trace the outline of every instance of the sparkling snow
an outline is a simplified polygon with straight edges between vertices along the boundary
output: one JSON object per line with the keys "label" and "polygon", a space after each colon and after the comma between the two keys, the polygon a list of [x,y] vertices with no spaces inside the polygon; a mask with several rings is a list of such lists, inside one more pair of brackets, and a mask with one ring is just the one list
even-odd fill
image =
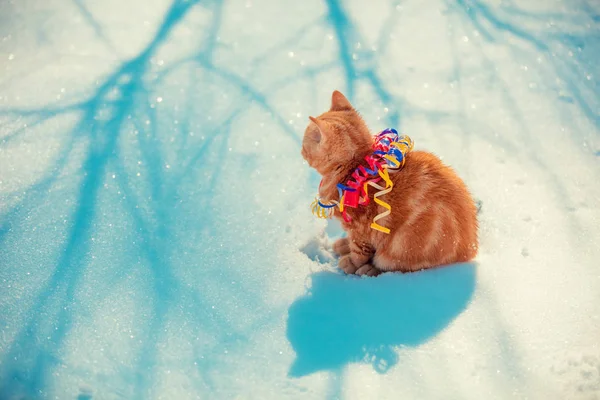
{"label": "sparkling snow", "polygon": [[[458,399],[600,399],[600,4],[592,0],[447,0],[399,1],[103,0],[9,0],[0,2],[0,399]],[[300,158],[300,141],[309,116],[326,110],[334,88],[347,93],[375,132],[392,126],[411,136],[418,148],[435,152],[458,171],[482,205],[480,216],[481,253],[474,263],[410,274],[386,274],[376,278],[345,277],[337,268],[329,246],[341,233],[338,225],[313,218],[309,208],[320,179]]]}

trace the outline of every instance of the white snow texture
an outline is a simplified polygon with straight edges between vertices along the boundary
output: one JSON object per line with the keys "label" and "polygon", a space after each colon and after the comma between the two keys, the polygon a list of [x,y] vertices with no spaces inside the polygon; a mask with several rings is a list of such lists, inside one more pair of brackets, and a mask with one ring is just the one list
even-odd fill
{"label": "white snow texture", "polygon": [[[6,0],[0,2],[0,399],[600,399],[600,2],[593,0],[128,0]],[[479,255],[473,263],[414,273],[361,278],[341,274],[329,248],[342,233],[338,225],[313,217],[309,207],[321,179],[300,157],[300,142],[309,117],[327,110],[333,89],[346,93],[375,133],[389,126],[413,137],[417,149],[432,151],[457,170],[481,204]]]}

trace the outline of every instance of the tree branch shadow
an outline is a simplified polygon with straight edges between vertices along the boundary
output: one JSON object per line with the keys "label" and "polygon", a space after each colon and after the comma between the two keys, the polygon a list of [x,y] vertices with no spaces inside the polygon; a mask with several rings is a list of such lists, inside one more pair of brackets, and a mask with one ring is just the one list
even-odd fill
{"label": "tree branch shadow", "polygon": [[[385,122],[398,127],[402,117],[419,115],[430,119],[454,122],[456,115],[443,110],[419,108],[403,96],[386,88],[386,77],[380,70],[380,54],[354,49],[356,42],[365,42],[351,15],[339,0],[325,0],[326,14],[308,23],[251,60],[248,74],[237,73],[221,63],[215,52],[223,50],[217,43],[223,17],[223,1],[208,2],[212,15],[197,51],[171,63],[150,80],[150,62],[197,1],[174,0],[149,44],[135,57],[126,61],[106,77],[87,100],[61,106],[51,105],[37,109],[0,108],[0,115],[15,120],[23,117],[29,126],[15,128],[2,138],[0,146],[9,146],[33,126],[42,126],[59,116],[77,113],[81,118],[65,135],[55,160],[17,202],[0,216],[0,247],[12,227],[22,222],[24,210],[36,208],[63,171],[77,143],[86,143],[71,228],[61,248],[60,258],[48,266],[53,271],[48,281],[35,293],[32,307],[24,311],[26,320],[2,358],[0,372],[0,399],[23,391],[34,397],[48,388],[50,370],[63,363],[61,354],[78,312],[77,293],[89,262],[91,228],[106,206],[99,203],[100,189],[110,168],[114,168],[118,186],[125,196],[124,208],[133,222],[131,230],[141,238],[133,249],[145,262],[143,267],[152,288],[147,298],[153,312],[143,323],[143,342],[133,370],[121,371],[132,376],[132,398],[148,398],[152,393],[156,370],[160,362],[159,345],[164,339],[166,324],[174,307],[188,309],[189,322],[196,329],[212,332],[224,343],[247,340],[248,332],[239,331],[227,317],[211,309],[209,295],[189,287],[175,274],[172,253],[179,243],[173,232],[177,219],[178,189],[189,183],[199,171],[207,174],[202,188],[216,187],[223,177],[222,164],[209,158],[211,154],[224,159],[233,133],[232,124],[247,111],[249,102],[268,114],[295,147],[301,143],[296,129],[286,121],[272,97],[291,84],[310,84],[316,94],[316,78],[339,67],[349,96],[356,96],[358,85],[363,85],[392,110]],[[475,288],[475,265],[467,265],[409,275],[387,275],[367,281],[323,273],[312,275],[312,288],[289,308],[288,338],[299,358],[289,375],[299,376],[322,370],[331,370],[340,382],[331,384],[332,396],[340,396],[343,367],[354,362],[371,364],[382,374],[398,363],[397,347],[418,346],[444,330],[467,306]],[[509,20],[511,15],[541,19],[514,7],[498,12],[482,3],[457,0],[456,4],[488,41],[498,40],[500,34],[509,34],[541,51],[551,51],[554,42],[586,43],[586,38],[532,32]],[[275,53],[293,45],[317,28],[333,31],[339,51],[334,58],[259,86],[253,79],[253,73],[268,64]],[[187,67],[191,83],[178,133],[180,141],[176,151],[180,158],[167,174],[164,167],[168,160],[161,122],[172,119],[151,106],[150,94],[172,74],[180,72]],[[215,121],[201,126],[206,140],[195,144],[189,134],[194,114],[210,113],[210,99],[193,105],[193,91],[204,89],[196,81],[198,74],[207,81],[219,78],[225,89],[241,94],[230,110]],[[587,86],[582,86],[573,63],[557,60],[554,66],[570,85],[575,103],[598,125],[598,116]],[[136,145],[148,173],[133,183],[134,172],[121,143],[130,127],[139,131]],[[205,380],[200,390],[217,391],[209,375],[218,362],[218,345],[210,351],[196,347],[197,370]],[[208,198],[197,204],[209,235],[218,218]],[[79,0],[74,0],[99,39],[109,44],[103,28]],[[125,269],[104,275],[101,298],[112,294]],[[238,279],[237,272],[229,270],[209,279],[217,284]],[[240,305],[250,313],[262,303],[242,288],[249,304]],[[514,145],[482,133],[483,140],[513,151]],[[253,329],[270,322],[271,316],[256,317]],[[464,125],[473,127],[474,121],[467,121],[463,112]],[[116,90],[120,95],[116,100],[110,94]],[[394,16],[389,15],[386,24],[393,23]]]}

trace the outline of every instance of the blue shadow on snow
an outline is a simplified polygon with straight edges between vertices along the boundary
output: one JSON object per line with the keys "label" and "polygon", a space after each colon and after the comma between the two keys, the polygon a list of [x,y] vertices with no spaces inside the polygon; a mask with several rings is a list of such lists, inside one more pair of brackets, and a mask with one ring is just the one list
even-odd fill
{"label": "blue shadow on snow", "polygon": [[290,377],[300,377],[327,370],[338,370],[351,362],[370,363],[377,372],[385,373],[399,361],[394,347],[403,346],[418,346],[438,334],[467,307],[472,297],[476,281],[475,264],[469,263],[407,274],[385,274],[375,278],[361,278],[320,271],[311,276],[312,284],[307,294],[294,302],[289,309],[287,329],[288,339],[296,353],[296,358],[289,371]]}

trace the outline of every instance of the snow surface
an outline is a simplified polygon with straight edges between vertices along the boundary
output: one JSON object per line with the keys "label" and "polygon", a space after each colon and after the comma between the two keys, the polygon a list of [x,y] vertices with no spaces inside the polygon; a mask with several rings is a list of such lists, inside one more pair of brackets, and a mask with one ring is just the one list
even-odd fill
{"label": "snow surface", "polygon": [[[600,390],[600,3],[593,0],[252,1],[116,0],[7,0],[0,2],[0,399],[509,399],[599,399]],[[458,171],[483,205],[480,217],[481,252],[475,263],[404,275],[386,274],[376,278],[345,277],[337,268],[329,247],[341,229],[311,216],[309,208],[320,178],[300,159],[300,140],[308,117],[326,110],[333,89],[345,91],[375,131],[394,126],[413,137],[417,148],[435,152]]]}

